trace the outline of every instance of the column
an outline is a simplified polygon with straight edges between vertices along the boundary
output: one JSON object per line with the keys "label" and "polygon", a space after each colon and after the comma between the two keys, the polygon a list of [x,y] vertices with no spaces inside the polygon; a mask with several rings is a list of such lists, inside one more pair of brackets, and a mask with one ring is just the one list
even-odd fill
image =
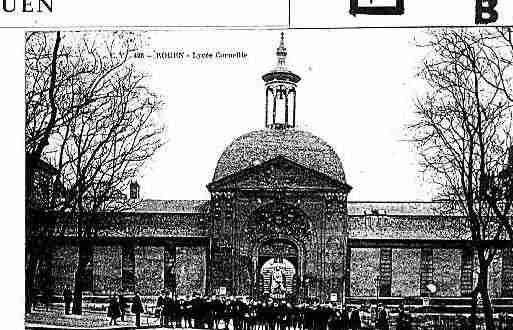
{"label": "column", "polygon": [[323,246],[324,245],[322,258],[324,264],[322,280],[323,284],[321,294],[323,298],[328,296],[332,293],[336,293],[340,301],[344,293],[344,279],[346,275],[346,259],[347,239],[346,194],[339,192],[336,193],[326,193],[324,196],[326,204],[325,217],[326,221],[323,234],[324,238]]}
{"label": "column", "polygon": [[502,255],[502,269],[501,280],[502,284],[501,297],[513,297],[513,249],[509,248],[510,249],[504,249],[501,251]]}
{"label": "column", "polygon": [[420,296],[429,296],[430,292],[427,288],[427,285],[433,283],[433,252],[432,248],[421,248],[420,271]]}
{"label": "column", "polygon": [[129,243],[122,246],[122,285],[123,291],[130,292],[135,292],[135,255],[134,244]]}
{"label": "column", "polygon": [[392,267],[392,248],[381,248],[380,251],[379,279],[379,296],[387,297],[391,296]]}
{"label": "column", "polygon": [[461,279],[460,290],[462,296],[470,296],[473,289],[473,266],[474,254],[472,249],[463,249],[461,259]]}
{"label": "column", "polygon": [[79,247],[79,262],[86,266],[84,266],[84,270],[82,274],[81,282],[81,286],[83,291],[93,291],[93,273],[94,269],[93,264],[94,260],[93,259],[93,247],[89,244],[84,244]]}
{"label": "column", "polygon": [[211,283],[210,288],[210,294],[215,294],[221,288],[225,288],[227,296],[233,294],[233,288],[232,286],[234,279],[233,267],[234,268],[232,236],[233,217],[234,207],[233,202],[234,194],[229,192],[213,192],[211,202],[212,218],[212,230],[211,234],[212,238],[211,262],[209,275]]}
{"label": "column", "polygon": [[346,263],[344,287],[345,287],[344,293],[347,298],[350,294],[351,282],[351,249],[348,244],[346,251]]}
{"label": "column", "polygon": [[176,247],[173,243],[164,247],[164,288],[176,294]]}

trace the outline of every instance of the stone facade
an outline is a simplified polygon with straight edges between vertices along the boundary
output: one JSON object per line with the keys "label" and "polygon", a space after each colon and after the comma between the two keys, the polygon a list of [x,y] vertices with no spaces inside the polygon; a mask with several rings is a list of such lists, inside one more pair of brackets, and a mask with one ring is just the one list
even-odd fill
{"label": "stone facade", "polygon": [[[92,247],[88,290],[95,294],[105,294],[116,291],[132,292],[136,290],[145,295],[154,295],[162,289],[174,289],[180,295],[194,292],[212,293],[224,286],[228,294],[243,295],[258,295],[263,289],[259,273],[264,262],[279,253],[294,264],[296,276],[289,285],[297,295],[325,297],[331,292],[343,292],[352,297],[376,297],[376,278],[379,278],[379,297],[427,296],[426,284],[433,283],[438,288],[434,296],[445,297],[467,296],[475,283],[476,262],[468,248],[468,240],[450,240],[442,229],[435,228],[422,239],[418,235],[431,223],[438,223],[442,218],[433,215],[389,214],[385,216],[345,214],[345,198],[343,194],[320,192],[306,194],[300,191],[283,192],[278,195],[263,191],[213,192],[211,202],[202,201],[186,206],[178,202],[158,212],[148,212],[152,202],[146,201],[143,209],[122,214],[114,221],[106,217],[100,228],[97,240]],[[63,231],[70,240],[60,239],[52,249],[48,261],[40,265],[39,272],[50,273],[53,290],[58,293],[67,285],[73,285],[74,275],[78,262],[78,247],[72,242],[73,232]],[[509,248],[500,251],[490,267],[490,292],[493,297],[511,297],[513,289],[513,254]],[[43,285],[45,280],[41,278],[35,285]],[[457,218],[451,218],[454,224],[458,224]],[[361,208],[369,209],[360,203]]]}
{"label": "stone facade", "polygon": [[[417,248],[413,249],[403,248],[396,249],[386,248],[350,248],[350,285],[349,296],[358,297],[376,297],[376,279],[379,279],[380,297],[387,297],[391,296],[402,297],[429,296],[440,297],[455,297],[468,296],[476,280],[477,268],[465,249],[453,248]],[[508,278],[511,265],[511,249],[499,250],[491,265],[489,272],[490,297],[511,297],[511,277]],[[426,284],[434,284],[438,290],[434,293],[428,293]],[[392,257],[389,261],[390,251]]]}
{"label": "stone facade", "polygon": [[262,254],[261,247],[264,245],[277,247],[280,242],[285,242],[296,248],[297,255],[288,256],[295,267],[298,276],[295,296],[309,295],[320,297],[332,292],[342,292],[344,279],[346,242],[347,238],[346,199],[343,185],[333,185],[332,180],[285,159],[277,159],[257,166],[246,173],[218,181],[210,185],[211,192],[212,228],[211,235],[213,243],[212,260],[212,267],[209,279],[212,294],[222,287],[226,288],[229,294],[240,295],[260,295],[259,274],[264,262],[274,256]]}

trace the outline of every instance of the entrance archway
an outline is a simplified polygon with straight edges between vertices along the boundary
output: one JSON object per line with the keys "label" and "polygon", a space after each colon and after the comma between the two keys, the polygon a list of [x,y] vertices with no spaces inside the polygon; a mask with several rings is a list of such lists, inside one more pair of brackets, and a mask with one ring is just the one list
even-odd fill
{"label": "entrance archway", "polygon": [[294,299],[298,297],[300,285],[301,267],[301,256],[298,246],[292,240],[284,238],[275,238],[262,241],[256,248],[255,265],[255,275],[256,295],[265,298],[269,297],[277,299]]}
{"label": "entrance archway", "polygon": [[[305,244],[310,240],[310,236],[312,232],[311,227],[312,227],[307,215],[297,206],[289,203],[279,201],[265,204],[254,211],[247,226],[248,233],[252,234],[253,239],[252,243],[253,277],[252,295],[265,298],[271,294],[269,279],[266,279],[262,270],[263,265],[271,259],[275,262],[280,261],[287,260],[289,266],[284,266],[292,275],[292,279],[284,279],[289,281],[288,288],[286,291],[286,297],[294,300],[301,296],[302,280],[304,272],[305,262]],[[290,265],[294,268],[292,273]]]}

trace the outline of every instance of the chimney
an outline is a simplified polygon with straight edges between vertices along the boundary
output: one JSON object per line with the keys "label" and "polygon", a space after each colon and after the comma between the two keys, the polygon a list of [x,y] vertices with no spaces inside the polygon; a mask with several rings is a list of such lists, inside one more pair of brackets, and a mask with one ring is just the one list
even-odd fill
{"label": "chimney", "polygon": [[130,184],[130,199],[139,199],[140,197],[140,187],[137,181],[131,181]]}

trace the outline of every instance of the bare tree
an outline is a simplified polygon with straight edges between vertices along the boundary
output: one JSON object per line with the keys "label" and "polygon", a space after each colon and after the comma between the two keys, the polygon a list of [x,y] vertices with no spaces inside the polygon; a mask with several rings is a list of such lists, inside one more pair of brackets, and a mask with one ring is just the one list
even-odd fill
{"label": "bare tree", "polygon": [[[61,38],[60,32],[56,32],[54,41],[50,41],[46,34],[28,33],[26,39],[26,56],[25,60],[26,71],[26,131],[25,136],[27,157],[26,162],[26,193],[28,197],[26,204],[26,225],[25,304],[25,312],[31,311],[35,274],[48,239],[51,235],[52,222],[46,217],[36,216],[31,209],[32,199],[37,193],[38,187],[34,184],[37,175],[35,166],[41,158],[43,151],[48,144],[50,136],[54,133],[58,113],[55,103],[55,89],[57,77],[57,67]],[[37,226],[32,219],[39,219]],[[36,227],[45,227],[45,230],[40,230]],[[47,202],[44,207],[50,207]],[[44,183],[51,186],[53,183]]]}
{"label": "bare tree", "polygon": [[[97,223],[100,219],[99,213],[115,212],[130,205],[123,195],[130,181],[163,144],[164,127],[158,117],[163,104],[158,96],[150,91],[145,85],[147,78],[132,62],[132,55],[136,48],[137,36],[109,32],[101,35],[73,34],[64,34],[62,46],[57,56],[57,77],[54,89],[54,102],[49,98],[37,96],[40,90],[51,90],[50,81],[42,74],[31,71],[29,77],[35,77],[27,83],[38,88],[27,89],[26,95],[27,113],[27,124],[26,142],[27,148],[34,148],[41,138],[41,120],[50,122],[52,107],[58,110],[43,156],[54,165],[58,173],[55,180],[55,188],[62,185],[62,189],[54,189],[52,208],[59,213],[58,217],[65,218],[65,225],[73,227],[79,250],[79,260],[76,272],[73,313],[80,314],[81,308],[84,273],[88,262],[91,248],[90,243],[96,234]],[[47,40],[47,36],[43,33],[30,38],[36,41]],[[45,65],[35,65],[35,71]]]}
{"label": "bare tree", "polygon": [[[482,45],[484,49],[483,56],[489,67],[484,70],[485,68],[478,66],[475,68],[479,75],[488,87],[498,92],[509,102],[513,102],[513,27],[500,27],[500,28],[484,30],[477,37],[484,41]],[[497,173],[493,173],[483,176],[481,182],[484,197],[488,204],[505,227],[511,241],[513,238],[513,232],[511,224],[511,218],[509,213],[513,199],[513,148],[510,143],[506,166]]]}
{"label": "bare tree", "polygon": [[505,55],[496,30],[439,29],[428,32],[427,39],[420,43],[428,52],[418,74],[425,81],[427,93],[416,100],[416,122],[409,127],[420,156],[422,169],[428,173],[438,188],[440,197],[445,200],[451,201],[451,205],[466,217],[468,227],[477,255],[479,266],[478,280],[472,293],[472,319],[475,327],[476,302],[478,294],[482,295],[487,329],[494,329],[491,301],[488,292],[488,268],[497,252],[497,244],[500,240],[513,238],[510,214],[511,204],[511,158],[507,158],[512,146],[511,129],[512,121],[511,100],[509,94],[510,65],[495,65],[499,55]]}

